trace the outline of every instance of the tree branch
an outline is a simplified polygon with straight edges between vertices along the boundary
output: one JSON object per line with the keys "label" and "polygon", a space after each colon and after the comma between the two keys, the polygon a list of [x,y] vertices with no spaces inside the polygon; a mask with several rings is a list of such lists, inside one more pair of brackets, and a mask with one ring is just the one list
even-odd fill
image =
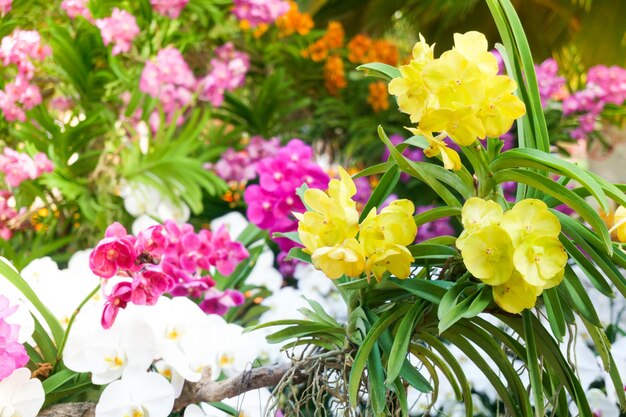
{"label": "tree branch", "polygon": [[[196,383],[186,382],[181,394],[175,403],[174,410],[180,410],[191,404],[202,402],[215,402],[234,397],[243,393],[260,388],[275,386],[288,373],[294,373],[293,382],[297,384],[306,380],[307,375],[296,366],[289,364],[277,364],[252,369],[225,380],[217,382],[210,379],[210,371],[206,372],[201,381]],[[94,417],[96,404],[88,402],[80,403],[65,403],[53,405],[39,413],[39,417]]]}

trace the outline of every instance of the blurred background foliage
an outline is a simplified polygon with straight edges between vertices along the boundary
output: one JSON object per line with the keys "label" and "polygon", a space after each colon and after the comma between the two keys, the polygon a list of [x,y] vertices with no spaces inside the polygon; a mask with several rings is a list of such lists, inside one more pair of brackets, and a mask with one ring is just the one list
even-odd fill
{"label": "blurred background foliage", "polygon": [[[621,0],[512,0],[525,29],[536,63],[554,55],[561,67],[571,67],[573,74],[579,67],[586,68],[598,64],[626,66],[626,2]],[[484,1],[475,0],[308,0],[308,6],[319,26],[330,20],[338,20],[343,23],[348,36],[363,32],[376,36],[386,34],[400,40],[406,40],[408,47],[421,32],[429,42],[436,42],[439,51],[450,49],[453,41],[449,33],[476,30],[484,32],[491,43],[499,41],[498,32]]]}

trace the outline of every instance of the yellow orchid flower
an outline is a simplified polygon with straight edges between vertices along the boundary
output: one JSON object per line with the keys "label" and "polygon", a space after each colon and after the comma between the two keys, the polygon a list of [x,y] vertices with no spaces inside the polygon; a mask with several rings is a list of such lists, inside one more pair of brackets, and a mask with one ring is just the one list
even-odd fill
{"label": "yellow orchid flower", "polygon": [[343,207],[356,208],[356,203],[352,198],[357,192],[356,186],[350,175],[341,167],[339,167],[340,180],[336,179],[331,179],[328,188],[328,194],[330,198],[338,202]]}
{"label": "yellow orchid flower", "polygon": [[298,228],[298,232],[300,240],[305,247],[305,252],[312,253],[320,247],[330,246],[334,246],[350,238],[354,238],[358,232],[358,226],[357,221],[350,221],[344,217],[338,216],[327,217],[319,213],[310,211],[305,213],[294,213],[294,215],[299,221]]}
{"label": "yellow orchid flower", "polygon": [[312,253],[321,247],[338,245],[347,239],[353,238],[357,235],[359,214],[356,209],[356,204],[351,198],[356,192],[355,184],[347,172],[340,167],[341,180],[333,179],[329,184],[328,194],[318,189],[307,189],[304,194],[304,201],[312,211],[308,211],[304,214],[294,213],[299,222],[298,227],[299,238],[305,247],[305,252]]}
{"label": "yellow orchid flower", "polygon": [[464,229],[456,242],[457,249],[462,250],[465,244],[466,239],[474,233],[482,228],[493,225],[499,225],[503,217],[503,210],[500,205],[493,201],[480,199],[482,198],[472,197],[466,201],[462,209],[462,222]]}
{"label": "yellow orchid flower", "polygon": [[477,117],[476,112],[472,107],[467,106],[459,109],[442,108],[433,110],[425,114],[420,123],[420,128],[427,131],[443,132],[461,146],[471,146],[478,138],[484,139],[486,135],[485,129],[481,120]]}
{"label": "yellow orchid flower", "polygon": [[471,31],[464,34],[455,33],[453,36],[454,40],[455,50],[462,54],[467,60],[476,64],[480,69],[483,74],[495,76],[498,72],[498,66],[497,61],[494,55],[488,51],[488,42],[484,34],[476,31]]}
{"label": "yellow orchid flower", "polygon": [[610,232],[616,231],[617,237],[620,242],[626,242],[626,208],[620,205],[615,211],[613,218],[613,225],[610,230]]}
{"label": "yellow orchid flower", "polygon": [[313,265],[331,279],[337,279],[344,275],[351,277],[358,277],[363,273],[365,266],[365,255],[362,245],[354,238],[344,240],[341,244],[334,246],[329,246],[318,248],[312,255]]}
{"label": "yellow orchid flower", "polygon": [[520,313],[525,309],[529,309],[535,307],[537,296],[541,294],[542,290],[537,288],[525,281],[519,273],[514,271],[508,281],[500,285],[493,287],[493,298],[497,305],[505,311],[514,314]]}
{"label": "yellow orchid flower", "polygon": [[510,210],[503,215],[500,225],[507,231],[516,247],[524,240],[531,235],[543,235],[557,238],[561,230],[561,225],[556,216],[550,212],[547,206],[543,201],[536,199],[526,199],[519,202]]}
{"label": "yellow orchid flower", "polygon": [[518,88],[516,82],[507,76],[500,75],[492,78],[487,82],[487,86],[486,95],[484,101],[481,105],[478,115],[484,127],[486,135],[490,137],[498,137],[509,131],[514,121],[525,114],[525,106],[523,102],[512,93]]}
{"label": "yellow orchid flower", "polygon": [[400,111],[409,114],[412,122],[418,123],[427,107],[432,104],[434,99],[424,84],[422,73],[423,67],[429,62],[433,60],[433,52],[434,46],[428,46],[420,33],[420,42],[416,43],[413,49],[413,58],[410,63],[399,68],[401,76],[390,81],[388,88],[389,93],[397,97],[397,100]]}
{"label": "yellow orchid flower", "polygon": [[379,283],[387,270],[394,276],[401,279],[407,278],[410,274],[410,268],[414,258],[410,252],[405,246],[394,244],[381,251],[375,253],[368,257],[365,266],[365,273],[369,280],[372,273]]}
{"label": "yellow orchid flower", "polygon": [[508,281],[514,269],[513,262],[513,255],[514,251],[512,242],[505,230],[498,226],[493,225],[482,228],[471,235],[467,238],[461,252],[464,263],[468,271],[475,277],[487,284],[494,286],[503,284]]}
{"label": "yellow orchid flower", "polygon": [[568,256],[558,238],[547,236],[531,236],[524,240],[515,250],[513,257],[513,261],[516,269],[529,284],[542,288],[549,282],[553,286],[551,280],[561,273],[567,262]]}
{"label": "yellow orchid flower", "polygon": [[359,239],[365,250],[366,255],[369,256],[394,244],[405,246],[409,245],[414,242],[417,232],[417,227],[412,216],[415,210],[413,203],[405,199],[393,201],[389,206],[382,209],[381,214],[376,214],[376,209],[374,208],[370,211],[360,227]]}
{"label": "yellow orchid flower", "polygon": [[454,150],[448,147],[443,140],[444,135],[438,135],[437,137],[433,137],[431,133],[423,131],[419,129],[411,128],[405,128],[415,135],[422,136],[428,140],[430,146],[424,150],[424,155],[430,158],[441,154],[444,168],[455,171],[460,170],[462,166],[459,154]]}

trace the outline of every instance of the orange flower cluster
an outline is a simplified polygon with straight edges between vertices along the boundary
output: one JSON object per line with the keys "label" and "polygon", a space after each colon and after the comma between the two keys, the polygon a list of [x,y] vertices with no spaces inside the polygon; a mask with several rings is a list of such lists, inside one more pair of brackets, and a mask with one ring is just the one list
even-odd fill
{"label": "orange flower cluster", "polygon": [[329,22],[326,33],[319,39],[302,52],[302,56],[303,56],[317,62],[323,61],[328,55],[330,50],[342,48],[344,41],[344,30],[342,26],[339,22]]}
{"label": "orange flower cluster", "polygon": [[387,89],[387,85],[384,81],[372,82],[374,83],[369,84],[369,95],[367,101],[371,106],[374,112],[377,112],[387,110],[389,107],[388,93]]}
{"label": "orange flower cluster", "polygon": [[348,59],[353,63],[359,64],[371,62],[379,62],[394,66],[396,66],[398,62],[399,56],[397,48],[394,43],[384,40],[374,40],[367,36],[360,33],[350,40],[347,46],[348,50]]}
{"label": "orange flower cluster", "polygon": [[[252,32],[254,37],[258,39],[259,38],[269,29],[269,25],[264,23],[260,23],[256,28],[255,27],[253,32]],[[244,19],[239,22],[239,26],[241,30],[247,31],[252,29],[252,28],[249,21]]]}
{"label": "orange flower cluster", "polygon": [[337,95],[339,90],[344,88],[348,85],[345,76],[343,61],[338,55],[332,55],[327,57],[324,67],[325,86],[331,95]]}
{"label": "orange flower cluster", "polygon": [[301,13],[296,2],[290,0],[290,10],[285,14],[279,17],[275,22],[279,30],[279,37],[286,37],[296,33],[303,36],[309,33],[314,26],[313,18],[307,13]]}

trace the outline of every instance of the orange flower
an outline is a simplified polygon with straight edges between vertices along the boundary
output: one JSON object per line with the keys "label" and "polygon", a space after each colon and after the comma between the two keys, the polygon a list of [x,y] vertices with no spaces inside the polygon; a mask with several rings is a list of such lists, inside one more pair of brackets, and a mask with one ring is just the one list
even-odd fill
{"label": "orange flower", "polygon": [[398,51],[396,45],[389,41],[383,40],[375,40],[370,50],[370,53],[368,57],[368,62],[379,62],[394,66],[396,66],[398,62],[399,56]]}
{"label": "orange flower", "polygon": [[328,47],[323,37],[312,44],[306,49],[302,51],[302,57],[309,58],[315,62],[319,62],[325,59],[328,55]]}
{"label": "orange flower", "polygon": [[285,14],[281,16],[276,20],[276,24],[279,30],[279,37],[284,37],[289,36],[297,32],[299,35],[303,36],[309,33],[314,26],[314,23],[311,17],[308,13],[303,13],[299,12],[298,4],[293,1],[290,1],[290,10]]}
{"label": "orange flower", "polygon": [[339,90],[345,88],[347,84],[345,77],[343,62],[339,56],[335,55],[332,55],[328,57],[324,66],[324,70],[325,86],[331,95],[337,95]]}
{"label": "orange flower", "polygon": [[344,31],[342,25],[338,22],[329,22],[327,30],[323,37],[319,39],[300,54],[305,58],[309,58],[314,61],[317,62],[321,61],[326,58],[330,50],[341,48],[343,46],[344,38]]}
{"label": "orange flower", "polygon": [[348,55],[348,59],[353,63],[358,64],[367,62],[366,58],[372,47],[372,40],[367,35],[359,34],[350,40],[347,46],[349,54]]}
{"label": "orange flower", "polygon": [[388,94],[386,82],[380,81],[369,84],[369,95],[367,101],[371,106],[375,113],[389,108]]}
{"label": "orange flower", "polygon": [[331,21],[328,25],[327,31],[324,37],[326,40],[329,49],[337,49],[342,47],[344,42],[344,30],[341,24],[342,23]]}

